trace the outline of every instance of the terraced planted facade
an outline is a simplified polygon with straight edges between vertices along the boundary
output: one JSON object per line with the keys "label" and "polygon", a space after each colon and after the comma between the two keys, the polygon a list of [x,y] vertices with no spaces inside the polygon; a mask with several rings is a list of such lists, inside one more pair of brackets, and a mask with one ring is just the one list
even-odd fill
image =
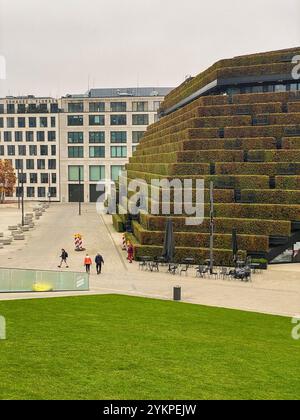
{"label": "terraced planted facade", "polygon": [[[215,214],[215,259],[217,264],[230,264],[232,259],[231,230],[236,227],[238,234],[238,244],[242,254],[271,261],[295,243],[300,241],[300,81],[292,77],[293,64],[291,59],[296,55],[300,55],[300,48],[240,57],[221,61],[196,77],[189,80],[169,94],[162,105],[160,121],[149,127],[141,142],[126,168],[129,180],[139,178],[150,184],[153,178],[204,179],[206,188],[205,221],[201,226],[186,226],[184,216],[171,216],[174,221],[177,261],[193,256],[200,262],[209,257],[209,215],[208,190],[210,181],[214,182]],[[146,255],[161,256],[165,225],[167,217],[142,214],[132,224],[136,258]],[[114,224],[120,230],[126,221],[125,216],[114,216]]]}

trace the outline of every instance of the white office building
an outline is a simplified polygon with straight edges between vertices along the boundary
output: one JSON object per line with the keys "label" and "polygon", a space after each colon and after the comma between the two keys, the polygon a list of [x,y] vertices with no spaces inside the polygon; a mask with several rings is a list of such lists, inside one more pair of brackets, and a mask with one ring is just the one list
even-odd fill
{"label": "white office building", "polygon": [[[50,197],[51,201],[74,202],[80,200],[84,202],[96,202],[101,193],[97,191],[97,184],[105,180],[116,180],[120,172],[134,151],[148,125],[157,121],[157,111],[165,96],[172,88],[135,88],[133,89],[91,89],[86,95],[68,95],[58,100],[51,98],[19,97],[8,97],[0,100],[0,159],[9,159],[20,177],[23,172],[24,197],[28,200],[46,200]],[[19,184],[12,199],[22,192]]]}

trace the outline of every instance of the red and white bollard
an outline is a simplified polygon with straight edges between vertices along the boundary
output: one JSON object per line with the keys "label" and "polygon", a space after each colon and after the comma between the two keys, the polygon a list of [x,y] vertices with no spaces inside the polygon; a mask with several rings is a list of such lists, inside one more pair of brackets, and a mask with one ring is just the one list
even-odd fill
{"label": "red and white bollard", "polygon": [[74,236],[75,240],[75,251],[81,252],[79,251],[84,251],[83,245],[82,236],[81,234],[77,234]]}

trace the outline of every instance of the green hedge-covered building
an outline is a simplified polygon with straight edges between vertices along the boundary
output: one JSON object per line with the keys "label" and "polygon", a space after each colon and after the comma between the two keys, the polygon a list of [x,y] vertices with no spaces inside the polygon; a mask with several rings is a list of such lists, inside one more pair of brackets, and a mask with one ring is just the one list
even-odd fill
{"label": "green hedge-covered building", "polygon": [[[238,246],[242,253],[258,259],[266,258],[269,262],[298,261],[297,245],[300,241],[300,81],[295,78],[295,56],[300,55],[300,48],[244,56],[220,61],[194,78],[190,78],[166,97],[160,110],[160,120],[148,129],[126,169],[129,179],[143,178],[149,185],[152,178],[200,178],[205,180],[206,189],[205,222],[199,226],[186,226],[185,216],[173,216],[175,235],[177,260],[193,256],[200,262],[209,257],[209,219],[208,190],[210,181],[214,182],[215,214],[215,248],[214,253],[217,264],[230,264],[232,258],[231,245],[231,230],[236,227],[238,234]],[[132,223],[136,257],[144,255],[161,256],[165,225],[167,216],[151,215],[142,215]],[[115,215],[115,224],[119,229],[122,224],[119,217]]]}

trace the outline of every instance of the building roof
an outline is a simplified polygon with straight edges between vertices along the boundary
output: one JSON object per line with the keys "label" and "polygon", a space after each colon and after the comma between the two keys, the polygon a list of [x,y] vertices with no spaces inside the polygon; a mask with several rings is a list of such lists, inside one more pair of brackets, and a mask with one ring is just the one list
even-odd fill
{"label": "building roof", "polygon": [[131,97],[148,97],[165,96],[173,90],[173,88],[167,87],[143,87],[139,88],[137,87],[135,88],[100,88],[90,89],[87,93],[89,97],[94,98],[110,98]]}

